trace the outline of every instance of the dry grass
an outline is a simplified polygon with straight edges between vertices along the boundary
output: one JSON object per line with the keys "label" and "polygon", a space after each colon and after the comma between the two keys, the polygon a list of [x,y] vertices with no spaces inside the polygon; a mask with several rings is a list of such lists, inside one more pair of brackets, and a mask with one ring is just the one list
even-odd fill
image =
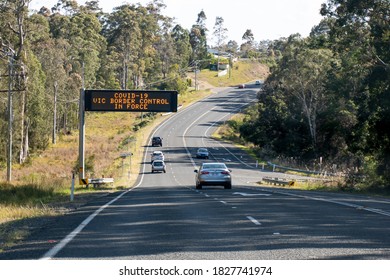
{"label": "dry grass", "polygon": [[[216,87],[225,87],[236,86],[242,83],[247,83],[256,80],[264,80],[269,74],[269,68],[266,66],[249,60],[247,61],[240,61],[235,63],[231,70],[231,73],[221,77],[218,76],[216,71],[204,70],[201,71],[198,76],[199,80],[204,81]],[[194,78],[194,75],[191,76]]]}
{"label": "dry grass", "polygon": [[[17,224],[28,224],[35,217],[48,217],[60,214],[78,207],[101,192],[109,192],[133,186],[137,178],[143,159],[144,150],[153,129],[160,123],[170,117],[159,114],[152,118],[143,118],[150,123],[135,132],[134,127],[141,122],[141,113],[105,113],[87,112],[86,117],[86,177],[115,177],[115,185],[97,189],[78,186],[76,180],[75,201],[70,204],[69,200],[72,172],[78,168],[78,131],[73,131],[68,135],[59,135],[56,145],[50,144],[48,149],[30,158],[29,162],[22,165],[13,164],[12,176],[13,180],[12,185],[0,182],[0,250],[18,240],[22,239],[28,234],[28,230],[23,229]],[[190,90],[185,94],[179,95],[179,104],[185,107],[209,95],[213,94],[212,87],[208,82],[203,82],[203,90],[197,91]],[[122,160],[121,154],[127,152],[133,152],[132,161],[130,167],[130,159]],[[245,79],[236,83],[243,83],[253,78],[244,75]],[[0,170],[1,178],[5,178],[6,170]],[[257,74],[252,77],[260,78]]]}
{"label": "dry grass", "polygon": [[0,206],[0,224],[5,222],[40,216],[52,216],[57,214],[57,211],[55,209],[42,205],[42,207],[34,206],[14,206],[10,205],[12,206]]}

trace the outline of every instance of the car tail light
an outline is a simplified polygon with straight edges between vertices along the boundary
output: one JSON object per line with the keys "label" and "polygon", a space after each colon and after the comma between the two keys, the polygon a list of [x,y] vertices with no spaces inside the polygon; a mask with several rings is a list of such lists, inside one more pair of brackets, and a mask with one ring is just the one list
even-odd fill
{"label": "car tail light", "polygon": [[206,175],[210,173],[207,171],[202,171],[201,173],[202,175]]}
{"label": "car tail light", "polygon": [[225,175],[229,175],[230,173],[227,171],[222,171],[221,173]]}

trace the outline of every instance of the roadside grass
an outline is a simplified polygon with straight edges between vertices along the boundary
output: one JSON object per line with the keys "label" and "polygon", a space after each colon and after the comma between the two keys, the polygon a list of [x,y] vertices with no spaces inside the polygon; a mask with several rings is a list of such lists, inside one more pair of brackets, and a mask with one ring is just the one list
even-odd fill
{"label": "roadside grass", "polygon": [[224,141],[232,143],[236,146],[243,150],[249,155],[253,158],[257,160],[259,164],[267,163],[258,158],[257,153],[256,147],[252,144],[247,142],[242,138],[240,136],[238,129],[240,125],[244,122],[245,114],[240,113],[233,116],[223,124],[217,128],[217,130],[213,133],[212,137],[217,140]]}
{"label": "roadside grass", "polygon": [[[92,113],[86,115],[86,177],[90,178],[105,177],[113,177],[116,182],[112,185],[106,185],[98,188],[79,186],[77,175],[75,179],[75,192],[74,201],[70,203],[70,190],[72,179],[72,172],[76,171],[78,166],[78,132],[73,132],[67,135],[60,135],[56,145],[50,144],[48,150],[33,156],[28,162],[22,165],[14,164],[13,169],[13,184],[0,182],[0,252],[28,236],[34,226],[29,224],[38,218],[36,226],[40,226],[39,218],[50,217],[63,214],[82,205],[98,195],[129,188],[135,184],[143,161],[144,150],[148,144],[148,137],[156,126],[170,116],[159,114],[150,115],[138,113]],[[179,96],[179,103],[183,108],[211,94],[211,90],[196,91],[190,90],[185,94]],[[132,152],[131,161],[129,157],[123,159],[120,154]]]}
{"label": "roadside grass", "polygon": [[[373,187],[363,183],[360,183],[353,186],[348,186],[346,183],[346,178],[342,177],[324,177],[320,175],[315,175],[313,174],[309,175],[293,171],[277,170],[278,172],[282,172],[289,174],[304,176],[308,177],[308,182],[298,182],[293,186],[276,186],[279,188],[303,190],[313,191],[340,192],[355,194],[366,195],[381,196],[390,197],[390,192],[389,188],[383,187]],[[259,165],[267,163],[258,156],[258,148],[252,144],[247,142],[240,137],[239,128],[245,120],[245,117],[247,112],[234,115],[217,129],[212,136],[215,139],[231,143],[243,150],[253,158],[253,159],[258,161]],[[257,182],[264,186],[273,187],[273,186],[264,182]]]}
{"label": "roadside grass", "polygon": [[203,70],[199,72],[198,79],[204,81],[216,87],[233,87],[239,84],[245,83],[256,80],[264,80],[268,76],[269,72],[269,68],[266,66],[253,61],[247,60],[249,61],[239,61],[234,63],[233,67],[229,70],[227,75],[219,77],[216,71],[207,70]]}
{"label": "roadside grass", "polygon": [[[142,164],[144,151],[148,144],[149,136],[157,125],[167,119],[170,115],[152,114],[108,112],[101,113],[87,112],[86,117],[86,140],[85,144],[86,170],[86,178],[114,177],[115,181],[114,185],[106,185],[98,188],[79,186],[77,175],[75,181],[75,200],[70,203],[70,191],[72,179],[72,173],[78,170],[78,131],[71,131],[66,134],[58,134],[57,144],[50,144],[48,149],[42,152],[31,156],[25,164],[14,164],[12,171],[12,184],[0,182],[0,251],[25,238],[31,230],[30,222],[36,219],[60,215],[80,206],[97,196],[112,192],[129,188],[135,184]],[[214,93],[208,88],[196,91],[191,87],[186,93],[179,95],[179,103],[182,109]],[[239,76],[239,72],[236,68],[236,79],[231,83],[241,83],[250,81],[252,77],[247,78],[247,74]],[[122,159],[121,154],[130,152],[134,155],[129,158]],[[3,179],[5,177],[5,170],[0,170]],[[249,71],[255,71],[253,66]],[[252,75],[257,79],[259,75]],[[38,227],[41,222],[37,222]],[[241,68],[246,69],[243,65]]]}

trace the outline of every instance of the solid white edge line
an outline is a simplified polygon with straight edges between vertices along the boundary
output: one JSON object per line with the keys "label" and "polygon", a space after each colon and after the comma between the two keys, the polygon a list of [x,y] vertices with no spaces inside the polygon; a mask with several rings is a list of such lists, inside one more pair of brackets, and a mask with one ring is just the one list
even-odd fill
{"label": "solid white edge line", "polygon": [[[53,258],[70,242],[91,222],[94,218],[106,208],[115,202],[123,196],[139,187],[142,183],[144,178],[145,172],[145,163],[143,166],[141,178],[138,184],[132,188],[125,191],[120,194],[115,198],[106,204],[102,206],[89,216],[75,229],[64,238],[55,246],[52,248],[41,257],[40,260],[49,260]],[[149,147],[147,145],[145,150],[144,155],[143,161],[146,162],[146,158],[148,154]],[[148,140],[155,135],[155,132],[160,128],[158,127],[150,137]],[[161,126],[169,119],[159,125]]]}
{"label": "solid white edge line", "polygon": [[128,192],[134,189],[135,188],[132,189],[122,193],[118,196],[103,206],[98,209],[92,214],[89,216],[74,230],[63,239],[55,246],[46,253],[39,259],[43,260],[48,260],[53,258],[70,242],[83,230],[85,226],[86,226],[101,212],[110,205],[116,201]]}
{"label": "solid white edge line", "polygon": [[275,193],[283,195],[307,199],[312,200],[325,202],[339,205],[360,210],[378,214],[381,215],[390,217],[390,212],[379,209],[372,208],[363,206],[364,205],[359,205],[351,203],[344,202],[331,199],[322,198],[307,196],[309,195],[302,195],[281,191],[274,191],[261,189],[263,190],[261,191]]}
{"label": "solid white edge line", "polygon": [[[145,170],[145,164],[143,170],[140,181],[136,186],[122,193],[112,200],[106,204],[102,206],[89,216],[75,229],[64,238],[56,245],[44,254],[39,260],[49,260],[53,258],[70,242],[94,219],[99,213],[119,199],[124,195],[129,192],[137,188],[142,184],[144,176]],[[155,133],[170,121],[173,118],[168,118],[155,129],[153,133],[148,140],[155,135]],[[144,162],[146,161],[146,157],[148,153],[148,145],[144,154]],[[197,104],[195,103],[180,112],[188,110],[191,106]]]}
{"label": "solid white edge line", "polygon": [[[93,220],[96,216],[106,208],[115,202],[127,193],[135,189],[141,185],[143,181],[145,169],[145,164],[143,170],[140,181],[138,185],[122,193],[112,200],[98,209],[92,214],[85,219],[81,224],[64,238],[55,246],[43,255],[40,259],[43,260],[48,260],[53,258],[70,242]],[[160,126],[158,126],[154,132],[150,137],[153,137],[158,130],[163,126],[167,124],[170,119],[165,120]],[[187,147],[185,147],[194,167],[195,167],[195,164]],[[188,131],[188,130],[197,120],[201,118],[204,114],[203,114],[188,127],[184,134]],[[146,156],[148,153],[148,148],[147,146],[144,156],[144,161],[146,160]],[[190,106],[185,109],[187,109],[192,106]],[[184,140],[184,135],[183,137]],[[184,142],[185,144],[185,139]]]}

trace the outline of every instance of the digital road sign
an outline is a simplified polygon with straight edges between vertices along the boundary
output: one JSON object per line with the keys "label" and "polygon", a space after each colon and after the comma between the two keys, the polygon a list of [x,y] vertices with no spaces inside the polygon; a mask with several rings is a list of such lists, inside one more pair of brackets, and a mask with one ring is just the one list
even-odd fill
{"label": "digital road sign", "polygon": [[138,90],[85,90],[85,111],[110,111],[127,112],[125,111],[134,112],[177,112],[177,106],[178,102],[177,99],[178,95],[177,91],[160,91]]}

